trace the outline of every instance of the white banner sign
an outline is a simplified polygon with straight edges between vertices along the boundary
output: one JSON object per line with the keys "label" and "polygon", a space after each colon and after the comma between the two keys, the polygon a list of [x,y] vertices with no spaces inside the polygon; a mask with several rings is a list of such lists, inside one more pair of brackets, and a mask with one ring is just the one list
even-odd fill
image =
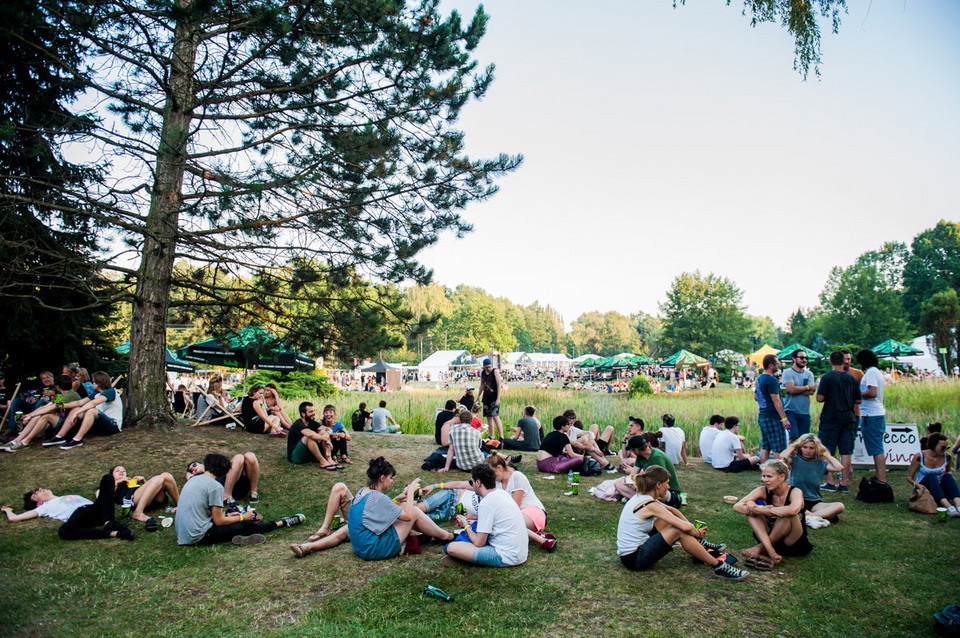
{"label": "white banner sign", "polygon": [[[918,429],[916,424],[886,423],[886,429],[883,440],[887,466],[897,466],[904,467],[909,465],[913,456],[920,453],[920,447]],[[862,434],[858,432],[853,453],[852,461],[853,465],[874,465],[873,457],[867,454],[863,440]]]}

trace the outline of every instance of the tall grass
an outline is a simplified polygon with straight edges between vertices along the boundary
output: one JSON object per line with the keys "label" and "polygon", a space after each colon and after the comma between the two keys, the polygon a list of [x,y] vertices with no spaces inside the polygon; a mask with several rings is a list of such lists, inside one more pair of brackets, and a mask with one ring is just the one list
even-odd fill
{"label": "tall grass", "polygon": [[[686,391],[680,394],[647,396],[631,399],[625,395],[558,389],[542,390],[526,387],[511,387],[502,397],[501,418],[506,428],[516,423],[526,405],[537,407],[537,416],[549,432],[552,418],[567,409],[574,409],[585,424],[614,425],[617,440],[625,433],[630,415],[643,418],[650,430],[659,430],[661,414],[671,413],[686,434],[688,450],[696,453],[699,432],[713,414],[738,416],[741,420],[741,435],[746,437],[748,446],[759,446],[760,433],[757,423],[757,408],[752,390],[742,390],[724,386],[715,389]],[[956,435],[960,421],[960,380],[928,380],[920,382],[901,382],[884,388],[888,422],[915,423],[922,427],[926,422],[941,421],[948,432]],[[349,426],[349,417],[362,400],[370,411],[381,400],[386,400],[388,408],[407,434],[433,434],[436,411],[449,399],[459,399],[460,389],[449,391],[415,388],[407,391],[384,394],[346,392],[330,399],[343,422]],[[820,405],[811,400],[811,414],[815,430],[819,419]]]}

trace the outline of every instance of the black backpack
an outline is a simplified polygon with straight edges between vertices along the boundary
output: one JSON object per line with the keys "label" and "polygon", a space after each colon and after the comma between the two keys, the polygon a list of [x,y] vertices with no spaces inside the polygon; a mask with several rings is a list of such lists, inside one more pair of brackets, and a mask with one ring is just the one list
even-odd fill
{"label": "black backpack", "polygon": [[877,503],[894,502],[894,497],[892,488],[888,483],[881,482],[874,477],[868,479],[864,477],[860,481],[858,492],[856,499],[867,503]]}
{"label": "black backpack", "polygon": [[352,426],[354,431],[363,431],[365,425],[363,417],[363,411],[357,409],[352,415]]}

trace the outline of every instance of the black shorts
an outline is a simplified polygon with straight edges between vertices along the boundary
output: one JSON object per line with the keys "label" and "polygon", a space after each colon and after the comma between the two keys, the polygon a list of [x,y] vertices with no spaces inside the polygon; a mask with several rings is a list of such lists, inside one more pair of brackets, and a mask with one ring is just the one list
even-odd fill
{"label": "black shorts", "polygon": [[264,421],[258,417],[256,417],[245,421],[244,426],[246,431],[250,433],[259,434],[265,433],[266,425]]}
{"label": "black shorts", "polygon": [[483,417],[498,417],[500,408],[499,404],[489,404],[483,403]]}
{"label": "black shorts", "polygon": [[734,460],[730,465],[723,469],[723,471],[733,473],[737,473],[745,471],[751,469],[751,465],[749,459],[740,459],[738,460]]}
{"label": "black shorts", "polygon": [[633,552],[629,554],[620,556],[622,564],[628,569],[635,571],[647,570],[672,550],[671,544],[667,543],[660,532],[657,533],[649,537],[647,541],[641,545]]}

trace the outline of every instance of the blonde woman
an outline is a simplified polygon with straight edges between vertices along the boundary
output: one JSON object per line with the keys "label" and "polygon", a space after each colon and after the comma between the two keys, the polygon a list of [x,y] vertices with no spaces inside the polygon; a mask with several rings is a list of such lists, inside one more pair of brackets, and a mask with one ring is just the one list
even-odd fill
{"label": "blonde woman", "polygon": [[526,527],[529,541],[535,543],[548,552],[553,552],[558,540],[552,534],[544,533],[547,519],[547,513],[543,504],[537,497],[529,480],[523,473],[515,469],[508,461],[507,457],[501,455],[493,451],[487,458],[485,462],[493,468],[497,485],[507,491],[519,507]]}
{"label": "blonde woman", "polygon": [[825,472],[838,472],[843,470],[842,463],[832,456],[814,434],[808,433],[799,437],[781,453],[781,457],[790,467],[790,485],[800,489],[803,494],[804,505],[807,512],[836,523],[838,515],[844,511],[845,507],[843,503],[824,503],[820,490],[820,486]]}
{"label": "blonde woman", "polygon": [[742,552],[747,567],[766,571],[781,563],[783,555],[799,557],[809,554],[813,548],[807,537],[803,492],[798,488],[789,486],[790,471],[787,463],[780,459],[774,459],[761,464],[761,480],[763,485],[753,490],[734,506],[734,511],[746,516],[758,544]]}
{"label": "blonde woman", "polygon": [[289,430],[293,423],[291,419],[286,413],[283,408],[277,386],[272,383],[264,385],[264,399],[267,411],[270,415],[275,416],[279,419],[280,426],[285,430]]}

